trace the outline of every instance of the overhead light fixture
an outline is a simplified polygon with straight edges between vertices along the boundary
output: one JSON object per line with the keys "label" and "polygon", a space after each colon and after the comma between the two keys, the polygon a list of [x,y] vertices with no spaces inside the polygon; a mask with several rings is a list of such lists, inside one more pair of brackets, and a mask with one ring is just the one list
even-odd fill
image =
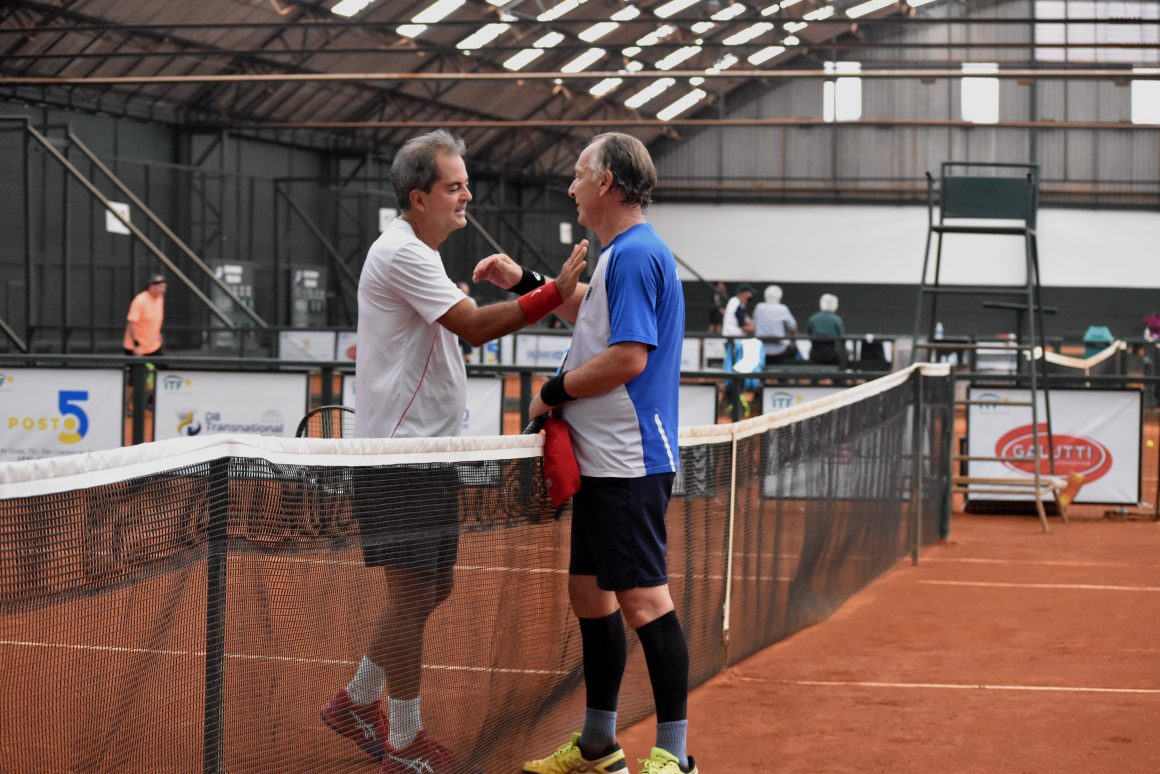
{"label": "overhead light fixture", "polygon": [[641,47],[637,46],[630,46],[623,49],[621,53],[627,57],[633,57],[637,55],[642,51]]}
{"label": "overhead light fixture", "polygon": [[705,80],[704,78],[699,76],[690,77],[689,81],[690,85],[699,86],[703,84]]}
{"label": "overhead light fixture", "polygon": [[578,33],[578,37],[585,42],[593,42],[619,27],[619,23],[612,21],[607,21],[594,24]]}
{"label": "overhead light fixture", "polygon": [[661,26],[637,40],[636,43],[639,46],[651,46],[660,42],[675,32],[676,28],[667,24]]}
{"label": "overhead light fixture", "polygon": [[897,0],[867,0],[867,1],[851,7],[846,10],[846,15],[850,18],[858,18],[889,6],[893,6],[897,4]]}
{"label": "overhead light fixture", "polygon": [[330,9],[332,13],[348,18],[355,16],[376,0],[341,0]]}
{"label": "overhead light fixture", "polygon": [[670,120],[675,117],[688,110],[703,100],[709,95],[704,90],[697,88],[672,103],[657,113],[657,118],[663,120]]}
{"label": "overhead light fixture", "polygon": [[721,42],[725,45],[730,46],[742,45],[774,29],[774,25],[768,22],[759,22],[748,27],[733,35],[726,38]]}
{"label": "overhead light fixture", "polygon": [[644,69],[644,64],[638,61],[634,60],[630,61],[626,64],[624,69],[630,72],[636,72],[640,71]]}
{"label": "overhead light fixture", "polygon": [[642,12],[636,6],[629,5],[618,11],[610,16],[613,21],[622,22],[633,20],[639,16]]}
{"label": "overhead light fixture", "polygon": [[762,9],[761,14],[763,16],[768,16],[785,9],[798,4],[801,0],[783,0],[783,2],[777,3],[776,2]]}
{"label": "overhead light fixture", "polygon": [[789,22],[784,24],[783,27],[786,31],[792,34],[796,33],[808,26],[808,23],[803,21],[796,22]]}
{"label": "overhead light fixture", "polygon": [[835,11],[834,7],[828,5],[809,12],[803,15],[803,19],[810,21],[817,21],[827,19],[834,15]]}
{"label": "overhead light fixture", "polygon": [[623,78],[605,78],[593,86],[588,92],[595,97],[601,97],[616,89],[623,82]]}
{"label": "overhead light fixture", "polygon": [[909,6],[913,8],[917,8],[930,3],[935,0],[907,0]]}
{"label": "overhead light fixture", "polygon": [[732,54],[726,54],[709,68],[705,69],[707,74],[716,74],[733,66],[740,60]]}
{"label": "overhead light fixture", "polygon": [[672,78],[663,78],[654,82],[624,101],[625,106],[631,109],[637,109],[658,96],[665,91],[675,85],[676,81]]}
{"label": "overhead light fixture", "polygon": [[433,4],[411,18],[411,23],[398,26],[396,30],[402,36],[414,38],[427,29],[427,25],[440,21],[465,4],[466,0],[437,0]]}
{"label": "overhead light fixture", "polygon": [[695,45],[690,46],[685,46],[670,53],[660,60],[656,62],[656,68],[660,70],[667,70],[671,69],[694,56],[702,50],[701,46]]}
{"label": "overhead light fixture", "polygon": [[747,60],[750,64],[759,65],[785,52],[786,47],[778,45],[774,45],[763,48],[749,56]]}
{"label": "overhead light fixture", "polygon": [[660,18],[667,18],[676,14],[701,1],[699,0],[669,0],[669,1],[654,9],[653,10],[654,15]]}
{"label": "overhead light fixture", "polygon": [[706,21],[698,22],[690,26],[692,31],[697,34],[702,34],[717,26],[714,22]]}
{"label": "overhead light fixture", "polygon": [[590,48],[561,67],[560,71],[566,73],[574,73],[583,71],[603,57],[607,52],[601,48]]}
{"label": "overhead light fixture", "polygon": [[741,3],[734,3],[711,15],[710,18],[716,21],[726,21],[734,18],[744,13],[747,9],[745,5]]}
{"label": "overhead light fixture", "polygon": [[502,64],[506,69],[517,71],[523,68],[542,55],[544,51],[557,45],[564,40],[564,35],[554,31],[544,35],[533,43],[533,48],[524,49],[511,57]]}
{"label": "overhead light fixture", "polygon": [[584,3],[587,0],[562,0],[564,1],[537,16],[537,21],[545,22],[554,20],[574,10]]}
{"label": "overhead light fixture", "polygon": [[480,49],[493,41],[512,26],[507,23],[498,22],[485,25],[466,38],[457,43],[457,48],[467,51]]}

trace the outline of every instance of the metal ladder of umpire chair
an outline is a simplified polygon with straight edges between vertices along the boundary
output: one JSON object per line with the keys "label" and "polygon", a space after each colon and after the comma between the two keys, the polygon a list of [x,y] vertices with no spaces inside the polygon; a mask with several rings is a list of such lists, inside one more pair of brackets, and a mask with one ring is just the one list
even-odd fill
{"label": "metal ladder of umpire chair", "polygon": [[[918,360],[918,350],[926,350],[930,359],[940,351],[977,349],[981,346],[937,341],[934,336],[940,294],[1023,297],[1028,313],[1028,342],[1016,339],[1016,374],[1026,365],[1029,376],[1031,400],[1027,401],[970,400],[956,401],[956,405],[1025,406],[1030,409],[1033,442],[1031,460],[1034,472],[1031,480],[951,475],[952,490],[974,494],[1013,494],[1030,490],[1044,531],[1050,531],[1043,496],[1054,491],[1058,503],[1058,482],[1054,474],[1054,437],[1052,431],[1044,326],[1036,235],[1036,218],[1038,202],[1038,164],[952,162],[947,160],[940,167],[938,220],[934,218],[934,179],[927,172],[928,231],[915,318],[913,360]],[[946,234],[967,234],[1023,237],[1027,279],[1024,286],[940,285],[943,239]],[[1042,475],[1037,399],[1042,384],[1050,475]],[[952,465],[961,461],[1028,462],[1028,458],[952,455]],[[1018,225],[969,224],[971,219],[1023,221]],[[936,244],[933,276],[929,280],[932,240]],[[1061,503],[1058,510],[1066,522],[1066,511]],[[929,299],[930,318],[924,318]]]}

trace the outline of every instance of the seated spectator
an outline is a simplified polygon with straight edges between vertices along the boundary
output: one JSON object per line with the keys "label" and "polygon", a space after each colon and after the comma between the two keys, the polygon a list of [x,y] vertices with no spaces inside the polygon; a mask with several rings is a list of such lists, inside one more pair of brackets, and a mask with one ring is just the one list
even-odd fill
{"label": "seated spectator", "polygon": [[727,288],[724,282],[718,281],[715,284],[712,296],[712,303],[709,313],[708,333],[721,333],[725,308],[729,298]]}
{"label": "seated spectator", "polygon": [[764,301],[756,305],[753,315],[756,336],[763,339],[775,337],[781,338],[781,342],[772,342],[768,341],[764,342],[766,364],[792,362],[798,359],[796,347],[784,337],[791,337],[797,333],[797,322],[787,306],[781,303],[783,292],[778,285],[769,285],[764,292]]}
{"label": "seated spectator", "polygon": [[840,365],[842,360],[839,356],[839,346],[844,347],[844,342],[835,339],[845,335],[844,325],[841,317],[836,314],[840,302],[835,295],[827,293],[820,297],[819,306],[820,310],[812,315],[807,322],[807,332],[811,339],[809,359],[814,364]]}

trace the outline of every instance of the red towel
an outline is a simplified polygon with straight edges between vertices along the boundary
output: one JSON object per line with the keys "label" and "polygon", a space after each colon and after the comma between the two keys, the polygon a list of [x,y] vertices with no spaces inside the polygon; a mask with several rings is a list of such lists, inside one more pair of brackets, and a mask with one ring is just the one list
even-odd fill
{"label": "red towel", "polygon": [[544,426],[545,435],[544,454],[544,478],[549,496],[555,506],[559,506],[566,502],[580,488],[580,474],[573,450],[569,427],[566,422],[553,411],[547,415]]}

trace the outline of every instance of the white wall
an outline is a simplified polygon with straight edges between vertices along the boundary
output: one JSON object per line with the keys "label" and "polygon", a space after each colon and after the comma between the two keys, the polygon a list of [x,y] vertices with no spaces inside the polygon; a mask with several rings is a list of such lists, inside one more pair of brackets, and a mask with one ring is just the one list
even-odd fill
{"label": "white wall", "polygon": [[[648,218],[677,255],[708,280],[772,282],[820,282],[918,284],[927,229],[927,209],[923,206],[857,206],[709,204],[655,204],[648,211]],[[1039,213],[1039,255],[1044,286],[1160,288],[1160,212],[1041,209]],[[966,284],[1021,284],[1024,280],[1023,239],[1016,236],[947,235],[944,240],[942,282]]]}

